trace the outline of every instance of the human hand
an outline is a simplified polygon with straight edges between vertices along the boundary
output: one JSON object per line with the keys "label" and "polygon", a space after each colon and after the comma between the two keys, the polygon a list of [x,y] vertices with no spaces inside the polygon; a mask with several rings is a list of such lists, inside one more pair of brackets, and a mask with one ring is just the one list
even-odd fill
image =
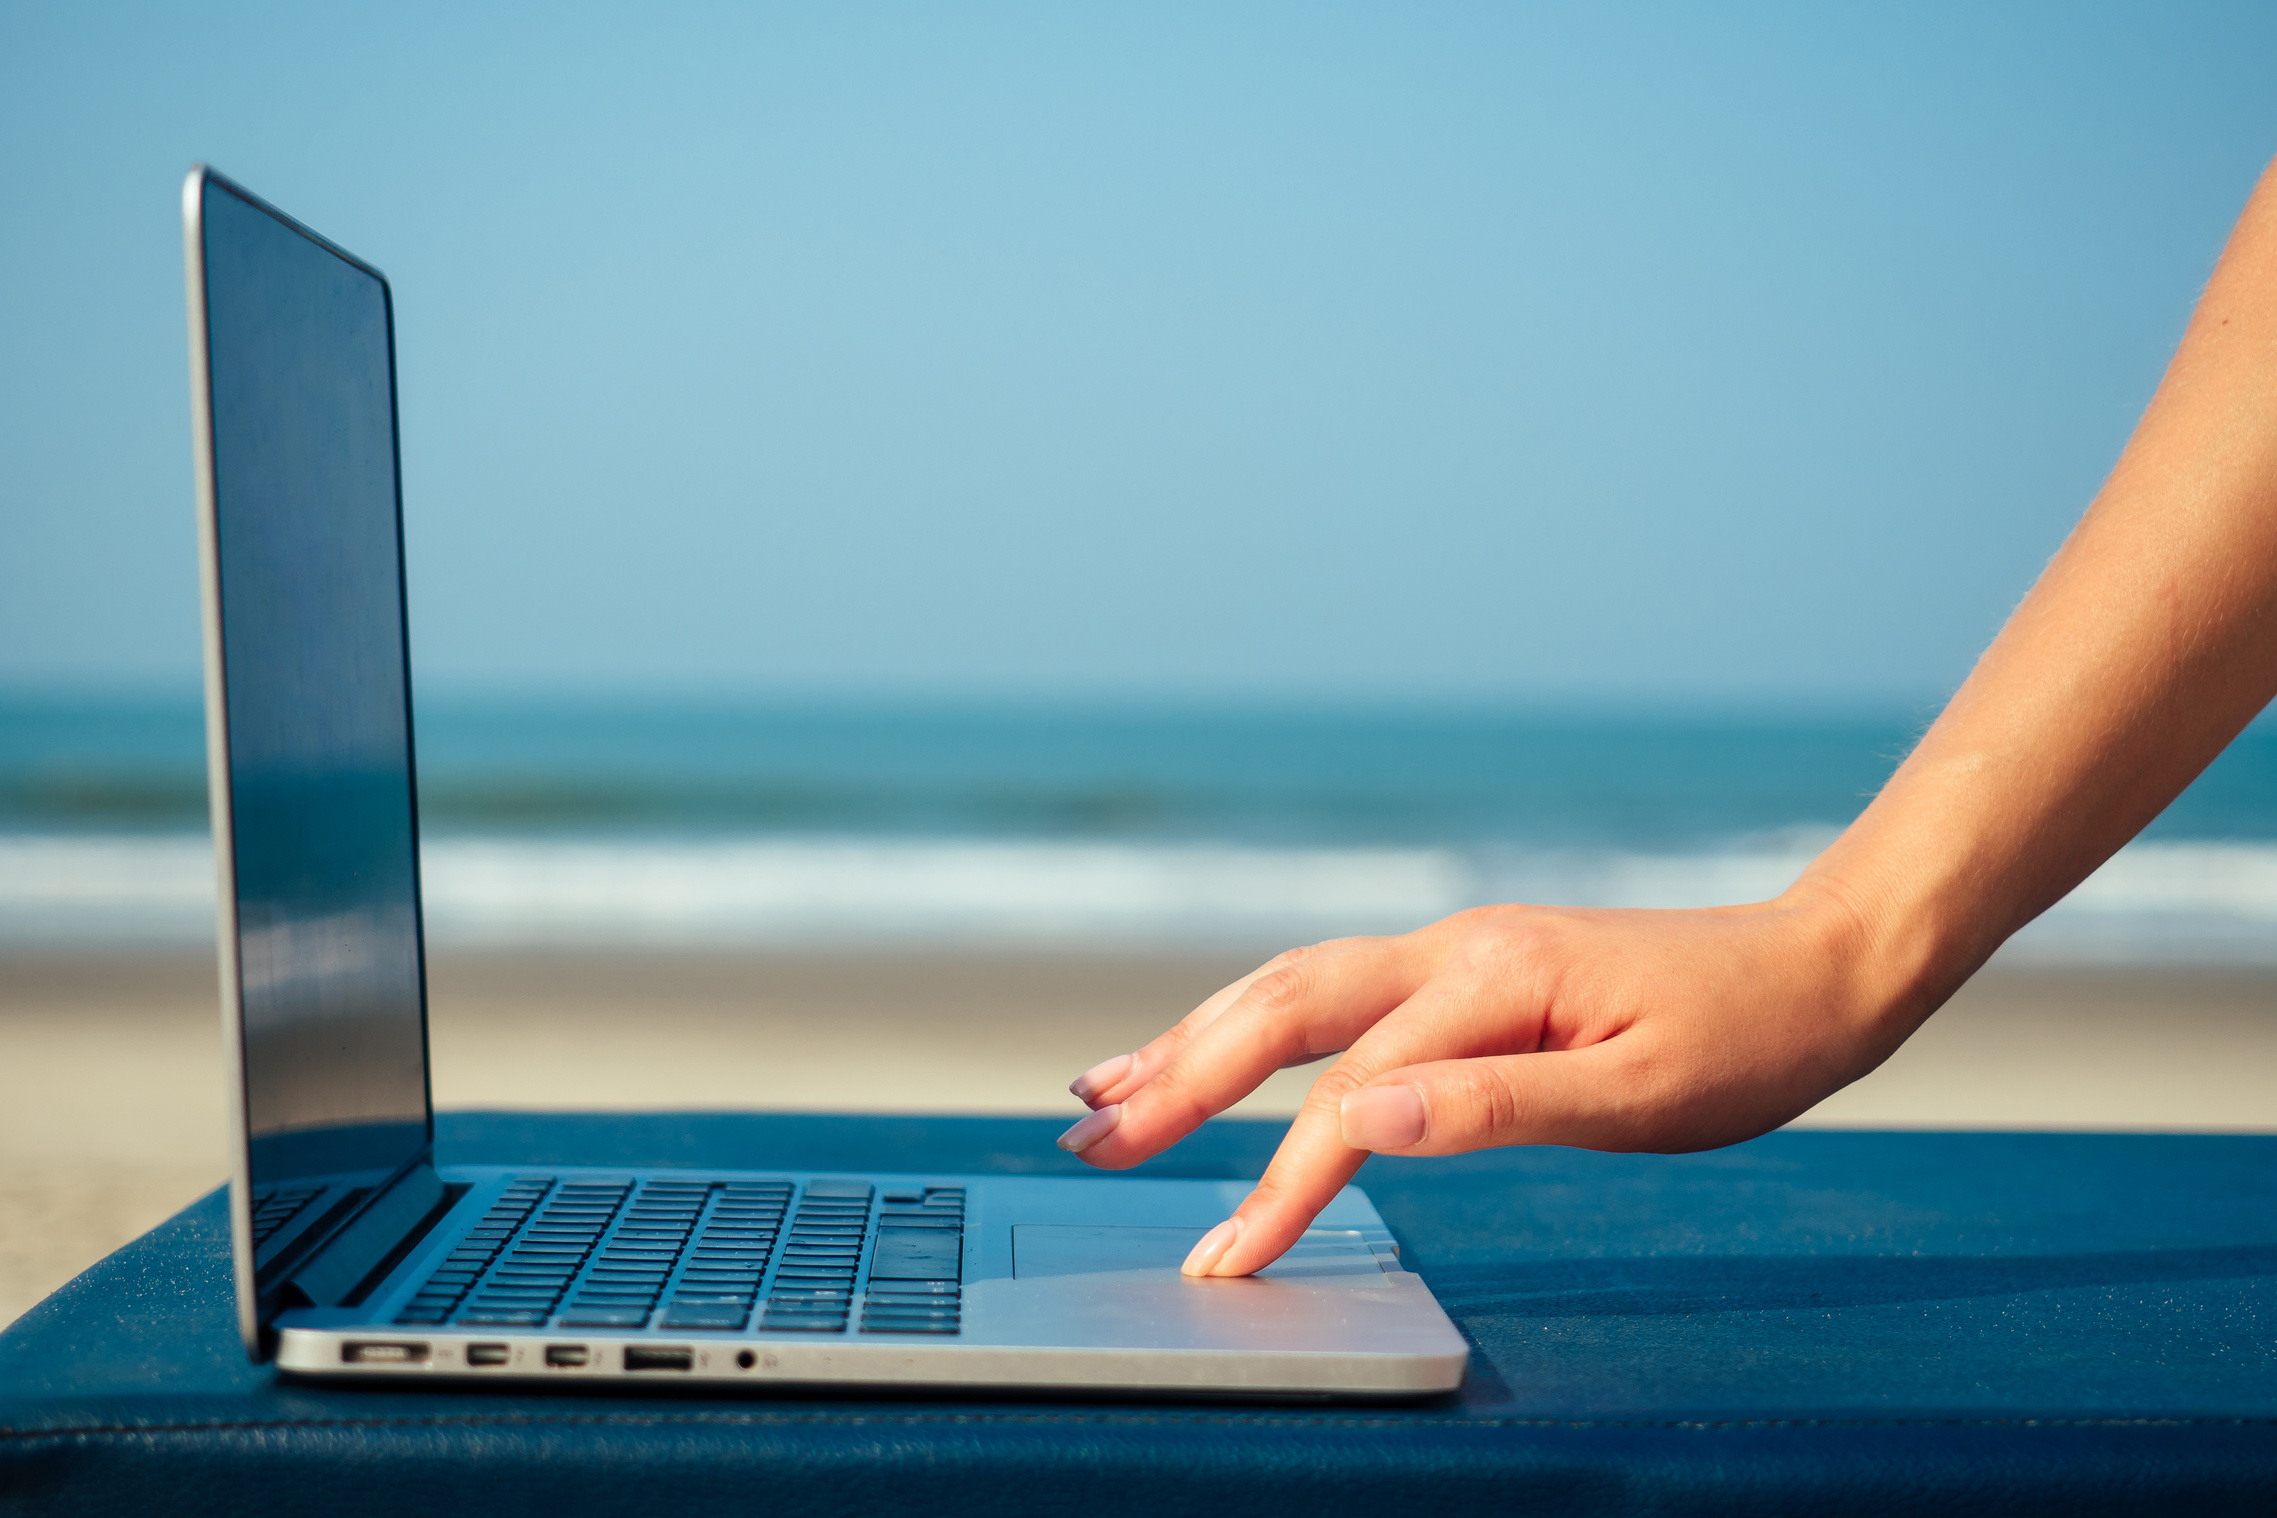
{"label": "human hand", "polygon": [[1891,975],[1859,920],[1835,898],[1799,889],[1777,903],[1669,912],[1498,906],[1469,910],[1402,937],[1344,939],[1286,953],[1218,992],[1145,1049],[1102,1062],[1070,1087],[1094,1109],[1059,1142],[1099,1168],[1126,1169],[1163,1150],[1252,1091],[1275,1070],[1342,1052],[1315,1084],[1261,1182],[1233,1215],[1200,1241],[1183,1267],[1188,1275],[1245,1276],[1269,1264],[1290,1247],[1372,1152],[1427,1157],[1528,1142],[1622,1151],[1690,1151],[1740,1141],[1778,1126],[1877,1065],[1941,999],[1920,990],[1924,975]]}
{"label": "human hand", "polygon": [[1137,1165],[1252,1091],[1275,1069],[1342,1052],[1316,1083],[1258,1188],[1185,1262],[1189,1274],[1246,1275],[1277,1259],[1371,1152],[1428,1157],[1517,1142],[1676,1152],[1736,1142],[1775,1127],[1878,1064],[2009,935],[2061,898],[2161,811],[2277,693],[2277,165],[2270,168],[2232,236],[2156,397],[2095,503],[1943,713],[1856,821],[1777,902],[1690,911],[1601,911],[1512,906],[1477,908],[1399,938],[1341,940],[1284,955],[1213,996],[1159,1040],[1089,1071],[1071,1088],[1096,1109],[1063,1136],[1062,1145],[1104,1169]]}

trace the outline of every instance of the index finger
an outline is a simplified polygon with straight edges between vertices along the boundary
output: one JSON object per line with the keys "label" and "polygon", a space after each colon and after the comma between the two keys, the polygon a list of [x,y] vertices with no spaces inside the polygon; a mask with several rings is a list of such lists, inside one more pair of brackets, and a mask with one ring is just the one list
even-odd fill
{"label": "index finger", "polygon": [[1130,1167],[1174,1144],[1207,1120],[1248,1095],[1276,1070],[1346,1046],[1391,1009],[1405,1002],[1430,971],[1396,941],[1360,940],[1342,952],[1304,957],[1260,978],[1208,1025],[1194,1030],[1171,1063],[1119,1102],[1101,1107],[1062,1136],[1060,1145],[1094,1166],[1113,1169]]}
{"label": "index finger", "polygon": [[1342,1058],[1316,1081],[1258,1185],[1227,1220],[1202,1239],[1182,1268],[1189,1275],[1246,1276],[1272,1263],[1293,1245],[1366,1160],[1369,1152],[1343,1142],[1342,1098],[1388,1071],[1424,1063],[1534,1047],[1539,1038],[1528,1038],[1534,999],[1486,978],[1444,977],[1426,983],[1354,1041]]}
{"label": "index finger", "polygon": [[1300,948],[1282,953],[1212,994],[1171,1028],[1133,1053],[1114,1056],[1087,1070],[1070,1084],[1069,1091],[1094,1109],[1117,1104],[1173,1062],[1198,1032],[1210,1025],[1241,997],[1258,979],[1312,951]]}

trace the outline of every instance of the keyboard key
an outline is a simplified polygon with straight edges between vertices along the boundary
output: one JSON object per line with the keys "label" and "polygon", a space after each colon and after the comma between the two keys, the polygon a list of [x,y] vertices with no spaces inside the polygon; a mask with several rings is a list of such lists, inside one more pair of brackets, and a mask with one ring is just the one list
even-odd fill
{"label": "keyboard key", "polygon": [[885,1321],[875,1322],[865,1319],[861,1327],[862,1333],[895,1333],[952,1335],[962,1332],[956,1320],[936,1321]]}
{"label": "keyboard key", "polygon": [[858,1199],[865,1202],[871,1197],[874,1188],[869,1182],[854,1180],[829,1178],[810,1181],[806,1189],[806,1197],[811,1198],[831,1198]]}
{"label": "keyboard key", "polygon": [[961,1269],[961,1233],[940,1229],[881,1228],[871,1270],[871,1278],[944,1279],[958,1277]]}

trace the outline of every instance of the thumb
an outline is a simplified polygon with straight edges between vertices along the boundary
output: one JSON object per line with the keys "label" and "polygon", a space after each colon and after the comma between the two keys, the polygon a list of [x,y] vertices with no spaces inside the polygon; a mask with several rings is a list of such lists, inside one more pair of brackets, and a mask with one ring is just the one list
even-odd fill
{"label": "thumb", "polygon": [[1341,1098],[1341,1141],[1353,1149],[1404,1156],[1437,1156],[1517,1144],[1555,1144],[1591,1148],[1622,1148],[1623,1116],[1609,1094],[1614,1088],[1612,1065],[1600,1045],[1581,1050],[1540,1052],[1419,1064],[1388,1071]]}

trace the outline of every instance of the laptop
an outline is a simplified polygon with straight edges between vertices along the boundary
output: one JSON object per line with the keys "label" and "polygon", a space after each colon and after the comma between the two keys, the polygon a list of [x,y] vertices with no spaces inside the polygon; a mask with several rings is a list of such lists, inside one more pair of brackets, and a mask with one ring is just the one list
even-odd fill
{"label": "laptop", "polygon": [[524,1386],[815,1385],[1348,1398],[1429,1396],[1459,1384],[1468,1349],[1360,1189],[1346,1187],[1286,1257],[1250,1279],[1187,1279],[1177,1267],[1196,1240],[1243,1199],[1244,1183],[538,1165],[439,1166],[434,1163],[390,288],[379,271],[202,165],[187,177],[184,205],[212,818],[217,857],[222,1005],[235,1088],[230,1213],[239,1322],[248,1354],[294,1376],[355,1381],[490,1381]]}

